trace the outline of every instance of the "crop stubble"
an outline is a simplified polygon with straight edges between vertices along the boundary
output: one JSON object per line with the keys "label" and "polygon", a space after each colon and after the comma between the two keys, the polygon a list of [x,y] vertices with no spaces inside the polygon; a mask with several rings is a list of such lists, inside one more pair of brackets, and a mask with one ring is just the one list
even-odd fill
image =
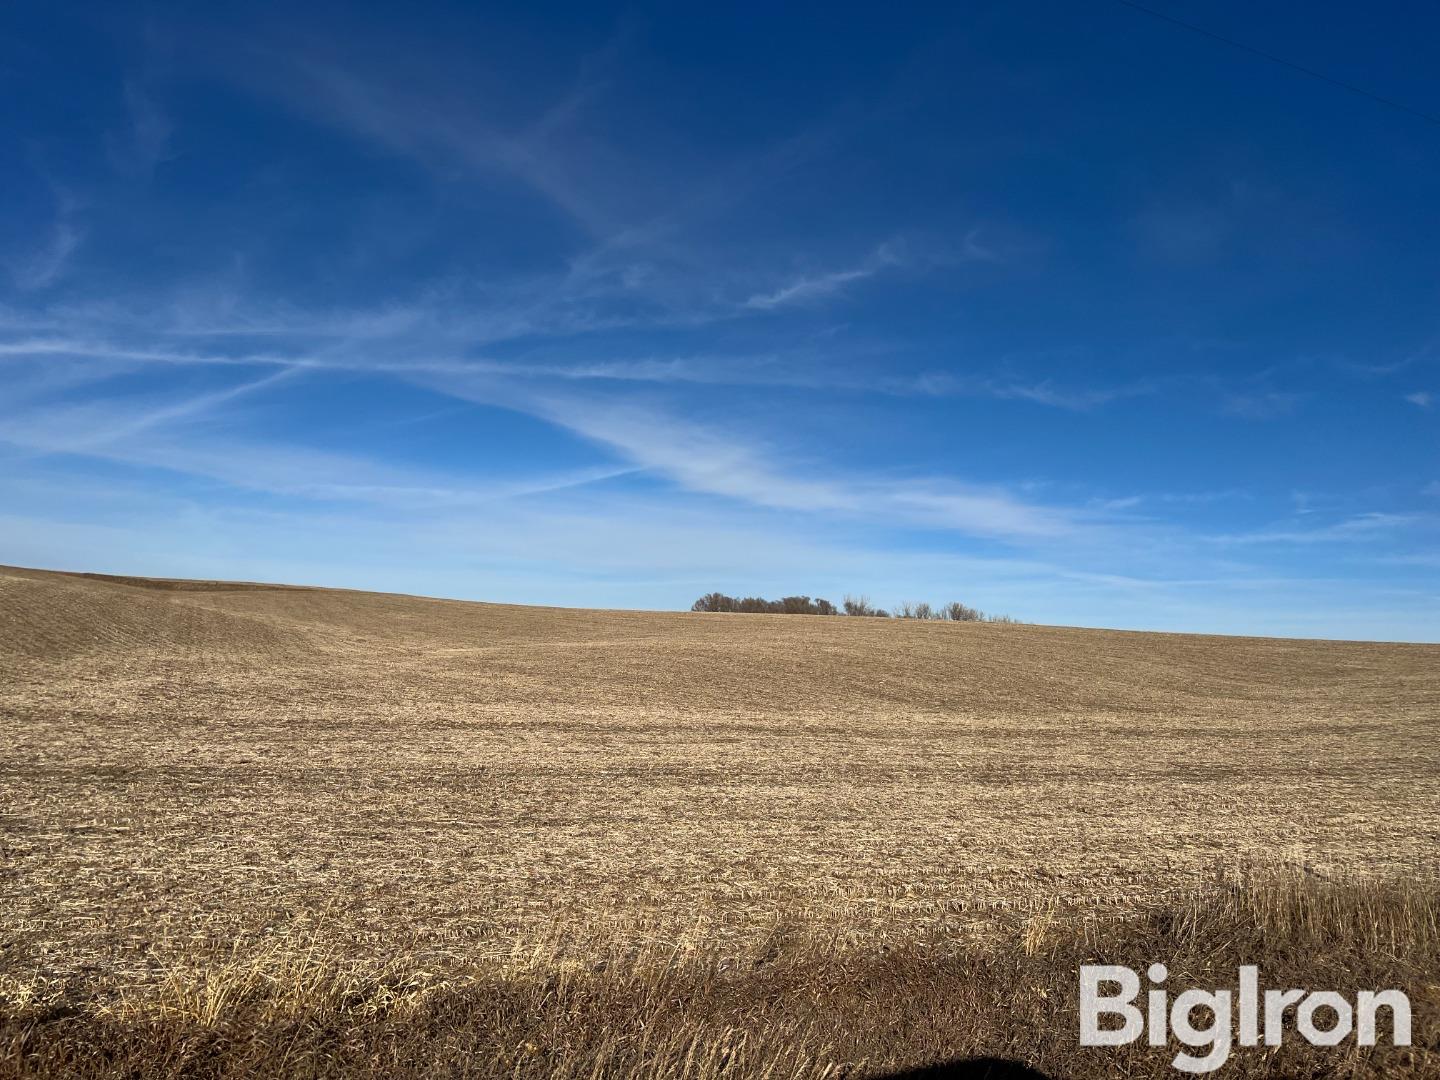
{"label": "crop stubble", "polygon": [[1433,877],[1440,831],[1440,647],[1145,634],[1028,626],[526,608],[332,590],[118,579],[0,569],[0,968],[8,977],[146,984],[181,964],[204,967],[242,942],[298,934],[357,955],[437,967],[540,947],[582,958],[599,938],[751,943],[800,911],[857,942],[951,930],[979,933],[999,913],[1063,907],[1119,911],[1185,890],[1219,865],[1287,859],[1323,876]]}

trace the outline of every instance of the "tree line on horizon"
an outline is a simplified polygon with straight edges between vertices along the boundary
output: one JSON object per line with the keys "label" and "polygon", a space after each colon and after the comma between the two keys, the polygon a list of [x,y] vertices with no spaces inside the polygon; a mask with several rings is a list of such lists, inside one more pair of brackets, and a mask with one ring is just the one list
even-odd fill
{"label": "tree line on horizon", "polygon": [[1015,619],[1005,615],[988,615],[978,609],[957,601],[934,606],[926,602],[903,602],[892,611],[873,605],[866,597],[846,595],[839,607],[826,599],[800,595],[771,600],[759,597],[734,597],[717,591],[705,594],[693,603],[691,610],[697,612],[818,615],[933,620],[941,621],[1014,623]]}

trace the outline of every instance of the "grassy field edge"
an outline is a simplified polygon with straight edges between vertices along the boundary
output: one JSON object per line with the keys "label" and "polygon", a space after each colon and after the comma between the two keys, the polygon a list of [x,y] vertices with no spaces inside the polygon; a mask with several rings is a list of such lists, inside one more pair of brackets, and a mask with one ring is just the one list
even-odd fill
{"label": "grassy field edge", "polygon": [[1216,882],[1178,901],[1153,904],[1128,917],[1100,919],[1057,910],[1028,914],[980,939],[928,938],[851,947],[813,925],[783,923],[746,953],[719,954],[702,943],[616,947],[580,966],[538,953],[469,971],[429,972],[354,962],[293,937],[238,951],[228,964],[175,974],[158,986],[125,990],[8,982],[0,1006],[0,1077],[421,1077],[809,1078],[879,1076],[899,1068],[982,1055],[1021,1061],[1055,1078],[1174,1076],[1171,1047],[1082,1048],[1078,1045],[1077,972],[1081,963],[1168,964],[1170,991],[1233,985],[1239,964],[1259,964],[1263,985],[1341,990],[1400,988],[1411,996],[1415,1019],[1413,1047],[1310,1047],[1289,1030],[1281,1048],[1235,1049],[1223,1075],[1254,1077],[1435,1076],[1440,1069],[1440,889],[1427,881],[1329,881],[1301,868],[1282,868]]}

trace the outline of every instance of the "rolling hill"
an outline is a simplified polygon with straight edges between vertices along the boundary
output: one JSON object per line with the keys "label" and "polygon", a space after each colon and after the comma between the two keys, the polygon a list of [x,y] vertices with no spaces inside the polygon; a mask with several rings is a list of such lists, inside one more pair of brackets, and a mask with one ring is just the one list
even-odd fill
{"label": "rolling hill", "polygon": [[1323,878],[1433,874],[1440,837],[1440,646],[1210,637],[1044,627],[816,617],[579,610],[498,605],[291,586],[139,579],[0,568],[0,729],[3,973],[56,984],[157,985],[178,965],[205,967],[243,943],[293,934],[356,957],[397,957],[432,971],[535,947],[551,957],[586,957],[599,940],[749,942],[799,923],[842,928],[848,942],[974,930],[1006,913],[1069,909],[1119,913],[1183,891],[1225,867],[1288,860]]}

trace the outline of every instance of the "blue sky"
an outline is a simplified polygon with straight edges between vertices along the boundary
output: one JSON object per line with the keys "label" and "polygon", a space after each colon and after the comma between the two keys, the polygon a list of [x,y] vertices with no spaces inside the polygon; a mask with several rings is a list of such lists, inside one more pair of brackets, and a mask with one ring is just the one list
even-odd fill
{"label": "blue sky", "polygon": [[0,24],[0,561],[70,569],[301,582],[530,603],[675,608],[708,591],[962,601],[1036,622],[1235,633],[1440,641],[1440,120],[1440,72],[1432,61],[1440,11],[1419,3],[1255,5],[1154,0],[1154,9],[1392,101],[1389,106],[1111,0],[1027,0],[918,9],[637,6],[6,4]]}

